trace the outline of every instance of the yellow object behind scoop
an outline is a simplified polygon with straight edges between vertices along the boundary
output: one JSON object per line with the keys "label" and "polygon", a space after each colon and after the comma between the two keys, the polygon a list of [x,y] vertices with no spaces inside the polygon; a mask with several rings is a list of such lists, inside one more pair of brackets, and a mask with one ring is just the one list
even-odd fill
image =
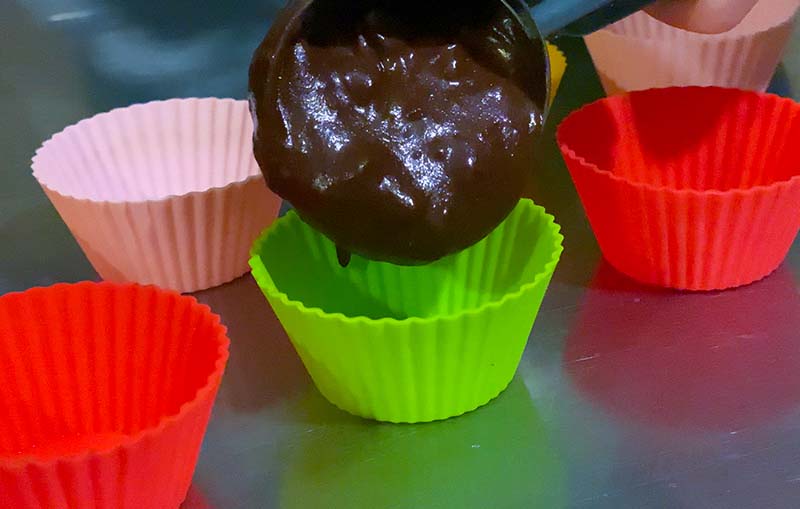
{"label": "yellow object behind scoop", "polygon": [[563,52],[556,46],[548,41],[547,48],[549,56],[551,69],[551,82],[550,105],[552,105],[557,93],[567,67],[567,59]]}

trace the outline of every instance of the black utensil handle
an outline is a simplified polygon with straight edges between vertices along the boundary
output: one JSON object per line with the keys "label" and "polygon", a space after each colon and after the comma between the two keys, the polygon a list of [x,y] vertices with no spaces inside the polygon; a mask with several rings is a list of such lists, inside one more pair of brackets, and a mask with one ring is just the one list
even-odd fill
{"label": "black utensil handle", "polygon": [[654,1],[652,0],[541,0],[532,4],[531,13],[543,38],[561,33],[572,35],[585,35],[600,29],[633,13]]}

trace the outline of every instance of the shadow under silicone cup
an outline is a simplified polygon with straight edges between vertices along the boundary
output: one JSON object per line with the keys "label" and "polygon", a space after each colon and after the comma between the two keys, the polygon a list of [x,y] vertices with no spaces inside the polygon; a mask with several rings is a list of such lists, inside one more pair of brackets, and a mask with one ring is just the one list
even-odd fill
{"label": "shadow under silicone cup", "polygon": [[560,230],[551,217],[529,200],[522,200],[505,222],[480,243],[456,255],[425,266],[403,267],[353,257],[348,268],[339,267],[334,244],[304,223],[292,212],[275,223],[254,245],[251,261],[253,274],[281,322],[321,393],[336,406],[356,415],[389,422],[424,422],[443,419],[469,412],[495,398],[508,384],[514,375],[545,292],[562,251]]}
{"label": "shadow under silicone cup", "polygon": [[79,283],[40,288],[0,296],[0,408],[0,508],[27,509],[42,508],[91,509],[95,508],[144,509],[177,508],[187,494],[207,423],[228,356],[228,339],[218,317],[194,299],[151,287],[105,283]]}
{"label": "shadow under silicone cup", "polygon": [[252,123],[246,101],[208,98],[204,99],[180,99],[136,105],[101,114],[68,127],[43,144],[33,159],[33,173],[100,276],[109,281],[153,284],[183,292],[191,292],[226,283],[247,272],[248,252],[254,238],[277,217],[281,200],[268,190],[252,154]]}
{"label": "shadow under silicone cup", "polygon": [[800,104],[769,94],[728,89],[691,87],[642,91],[598,101],[570,115],[558,129],[558,142],[603,254],[616,269],[643,283],[689,290],[718,290],[744,285],[769,275],[784,260],[800,226],[800,145]]}

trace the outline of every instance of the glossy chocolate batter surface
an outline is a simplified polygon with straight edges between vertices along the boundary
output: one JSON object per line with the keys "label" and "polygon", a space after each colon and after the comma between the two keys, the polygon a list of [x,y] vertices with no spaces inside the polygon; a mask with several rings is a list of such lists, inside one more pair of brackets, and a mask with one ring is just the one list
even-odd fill
{"label": "glossy chocolate batter surface", "polygon": [[486,2],[480,7],[458,2],[377,1],[345,2],[303,0],[290,3],[256,52],[250,71],[251,103],[256,124],[254,152],[270,187],[293,205],[304,220],[331,238],[340,248],[345,263],[351,251],[373,259],[409,264],[429,262],[470,246],[484,237],[505,218],[519,199],[527,173],[533,171],[536,135],[540,131],[546,94],[544,53],[540,42],[531,40],[500,2]]}

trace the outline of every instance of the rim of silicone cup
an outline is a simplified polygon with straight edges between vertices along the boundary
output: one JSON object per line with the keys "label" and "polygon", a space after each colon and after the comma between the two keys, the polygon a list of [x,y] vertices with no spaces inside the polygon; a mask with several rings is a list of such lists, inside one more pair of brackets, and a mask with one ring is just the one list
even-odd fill
{"label": "rim of silicone cup", "polygon": [[161,197],[126,200],[99,200],[78,196],[72,193],[64,193],[43,178],[40,168],[44,165],[41,162],[42,154],[52,149],[52,145],[61,138],[68,136],[73,132],[83,128],[88,124],[96,121],[101,118],[122,114],[133,108],[147,108],[160,107],[171,103],[186,102],[208,102],[247,103],[247,101],[231,98],[209,97],[188,97],[186,98],[175,98],[137,103],[98,113],[67,126],[52,135],[37,148],[31,160],[32,175],[41,185],[50,191],[64,197],[84,203],[107,204],[141,204],[162,202],[185,197],[204,194],[213,191],[224,191],[238,185],[245,185],[254,180],[264,179],[259,171],[239,180],[235,180],[219,186],[211,186],[204,189],[180,193],[170,193]]}
{"label": "rim of silicone cup", "polygon": [[610,170],[600,168],[594,163],[586,159],[571,148],[565,138],[564,127],[580,121],[582,116],[591,110],[607,103],[619,103],[627,100],[629,96],[662,93],[670,93],[670,91],[722,91],[726,93],[736,92],[741,95],[751,95],[758,96],[760,100],[771,97],[793,104],[796,109],[800,110],[800,104],[791,99],[769,93],[712,86],[674,86],[672,87],[656,88],[629,92],[624,95],[617,95],[600,99],[586,105],[575,111],[562,121],[557,130],[556,141],[564,155],[577,161],[580,165],[582,170],[591,172],[620,184],[650,192],[671,194],[681,196],[695,196],[699,197],[722,196],[749,196],[781,188],[788,188],[800,180],[800,167],[795,175],[787,179],[745,188],[736,188],[725,190],[712,189],[704,190],[685,188],[677,188],[636,181],[622,177]]}
{"label": "rim of silicone cup", "polygon": [[[782,17],[765,26],[752,31],[746,31],[741,28],[747,21],[752,12],[748,13],[738,24],[725,32],[715,33],[707,33],[697,32],[674,26],[662,21],[643,10],[639,13],[649,18],[651,22],[664,26],[667,30],[679,33],[684,37],[695,38],[703,42],[716,39],[723,40],[736,40],[752,38],[786,25],[794,23],[794,17],[800,5],[795,7],[794,12],[786,18]],[[611,33],[616,36],[641,41],[652,41],[652,38],[639,36],[621,32],[612,24],[604,30]]]}
{"label": "rim of silicone cup", "polygon": [[54,289],[67,288],[95,288],[108,287],[116,290],[135,289],[151,289],[161,295],[189,301],[190,309],[200,313],[210,315],[212,321],[211,325],[214,332],[214,339],[217,343],[217,358],[211,373],[190,399],[181,404],[176,413],[161,417],[157,425],[139,430],[135,433],[121,436],[117,443],[104,448],[86,450],[53,458],[43,459],[33,454],[17,456],[0,456],[0,468],[18,470],[26,469],[33,464],[44,468],[54,467],[60,463],[85,461],[92,457],[110,457],[116,455],[120,450],[128,448],[148,438],[158,435],[168,426],[181,419],[209,396],[217,382],[221,380],[229,355],[230,340],[227,335],[227,327],[221,323],[221,318],[206,305],[199,302],[196,298],[152,285],[142,285],[134,283],[123,283],[82,281],[77,283],[59,283],[49,286],[37,286],[23,291],[13,292],[0,296],[0,302],[7,298],[17,298],[21,295],[32,293],[48,293]]}
{"label": "rim of silicone cup", "polygon": [[[531,280],[522,284],[517,291],[505,294],[497,300],[486,302],[477,307],[465,309],[457,312],[426,317],[413,316],[402,319],[387,317],[374,319],[363,316],[348,316],[340,312],[330,313],[318,307],[308,307],[299,300],[291,299],[288,295],[277,288],[259,254],[269,238],[282,229],[290,227],[290,221],[302,221],[298,215],[293,211],[278,219],[257,238],[251,250],[250,264],[253,276],[260,287],[272,297],[280,300],[284,306],[293,308],[304,314],[309,314],[347,324],[387,325],[400,326],[415,324],[431,324],[437,322],[452,322],[470,316],[481,314],[490,309],[500,308],[508,302],[521,297],[540,283],[545,277],[554,272],[563,251],[563,236],[560,232],[561,228],[555,221],[554,216],[547,213],[543,207],[535,204],[532,200],[523,198],[516,207],[524,206],[525,210],[533,212],[543,217],[545,224],[543,229],[552,240],[552,250],[550,258]],[[307,229],[311,227],[302,223]]]}

